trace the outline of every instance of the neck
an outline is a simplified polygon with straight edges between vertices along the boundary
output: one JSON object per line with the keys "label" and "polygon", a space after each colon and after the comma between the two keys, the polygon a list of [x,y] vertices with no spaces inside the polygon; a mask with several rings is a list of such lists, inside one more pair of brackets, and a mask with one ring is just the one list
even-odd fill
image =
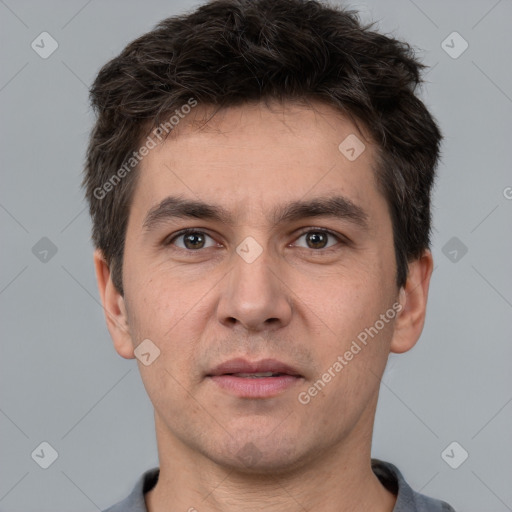
{"label": "neck", "polygon": [[371,450],[372,422],[366,423],[352,430],[351,439],[345,439],[324,452],[315,454],[295,467],[284,471],[245,472],[237,468],[221,466],[209,458],[184,444],[169,432],[156,416],[157,436],[160,459],[160,473],[157,485],[145,495],[148,512],[176,512],[180,511],[201,512],[238,512],[242,510],[273,512],[302,512],[306,510],[321,510],[325,512],[352,512],[359,511],[392,512],[397,498],[385,489],[371,469]]}

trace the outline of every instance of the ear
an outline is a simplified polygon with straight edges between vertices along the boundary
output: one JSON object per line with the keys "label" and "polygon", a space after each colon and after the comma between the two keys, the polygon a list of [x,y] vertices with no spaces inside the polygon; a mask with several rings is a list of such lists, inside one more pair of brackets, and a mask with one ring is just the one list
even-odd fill
{"label": "ear", "polygon": [[433,258],[430,250],[425,250],[421,257],[409,263],[408,275],[405,287],[401,287],[399,300],[402,308],[398,314],[395,324],[395,328],[390,347],[390,351],[394,353],[402,353],[411,349],[417,342],[423,329],[425,318],[429,286],[433,268]]}
{"label": "ear", "polygon": [[130,333],[124,298],[115,287],[112,281],[110,269],[101,251],[97,248],[94,253],[94,262],[98,287],[105,314],[107,326],[113,342],[115,350],[123,357],[129,359],[134,358],[134,349]]}

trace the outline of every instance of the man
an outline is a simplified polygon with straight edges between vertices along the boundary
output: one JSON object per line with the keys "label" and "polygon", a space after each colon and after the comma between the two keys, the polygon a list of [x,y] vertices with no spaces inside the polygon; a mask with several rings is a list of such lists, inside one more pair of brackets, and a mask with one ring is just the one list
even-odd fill
{"label": "man", "polygon": [[422,331],[433,261],[430,249],[430,195],[442,137],[434,120],[414,93],[422,66],[407,45],[361,26],[354,13],[303,0],[219,0],[204,5],[188,15],[168,19],[132,43],[101,70],[90,92],[98,117],[89,145],[84,183],[92,217],[97,279],[113,344],[123,358],[137,357],[143,382],[154,407],[160,466],[144,474],[129,497],[108,512],[241,511],[451,511],[449,504],[414,493],[396,466],[371,458],[371,440],[380,381],[390,352],[401,353],[413,348]]}

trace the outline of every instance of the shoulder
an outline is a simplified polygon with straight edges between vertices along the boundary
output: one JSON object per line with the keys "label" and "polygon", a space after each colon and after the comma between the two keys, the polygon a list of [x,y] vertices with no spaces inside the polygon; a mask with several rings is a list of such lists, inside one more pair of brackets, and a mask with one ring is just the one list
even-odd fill
{"label": "shoulder", "polygon": [[158,480],[159,472],[159,468],[157,467],[147,471],[139,478],[129,496],[123,500],[103,511],[104,512],[148,512],[145,503],[144,494],[154,487]]}
{"label": "shoulder", "polygon": [[383,485],[398,496],[393,512],[456,512],[447,502],[429,497],[413,490],[405,480],[402,474],[397,467],[390,463],[376,459],[372,459],[372,469]]}

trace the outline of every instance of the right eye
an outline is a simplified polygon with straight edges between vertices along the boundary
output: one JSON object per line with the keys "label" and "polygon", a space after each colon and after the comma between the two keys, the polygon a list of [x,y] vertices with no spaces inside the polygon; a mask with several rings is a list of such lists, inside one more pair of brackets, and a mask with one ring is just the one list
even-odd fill
{"label": "right eye", "polygon": [[[196,251],[210,247],[215,246],[216,242],[207,234],[205,232],[193,229],[185,229],[173,235],[165,241],[165,246],[174,245],[181,249],[189,251]],[[208,238],[215,242],[209,246],[205,245]],[[181,246],[177,241],[181,242]]]}

